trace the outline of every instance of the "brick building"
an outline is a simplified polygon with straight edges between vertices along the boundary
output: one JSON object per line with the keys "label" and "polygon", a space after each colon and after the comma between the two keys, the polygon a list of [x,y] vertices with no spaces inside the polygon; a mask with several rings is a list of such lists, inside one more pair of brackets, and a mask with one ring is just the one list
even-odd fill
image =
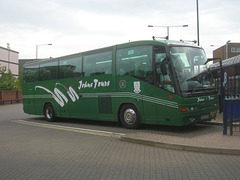
{"label": "brick building", "polygon": [[6,70],[10,69],[13,75],[17,77],[19,74],[19,68],[18,70],[19,62],[19,52],[15,51],[10,49],[9,45],[9,43],[7,48],[5,48],[0,46],[0,66],[4,66],[8,69]]}
{"label": "brick building", "polygon": [[240,43],[227,42],[226,44],[213,51],[213,58],[221,58],[223,60],[240,55]]}

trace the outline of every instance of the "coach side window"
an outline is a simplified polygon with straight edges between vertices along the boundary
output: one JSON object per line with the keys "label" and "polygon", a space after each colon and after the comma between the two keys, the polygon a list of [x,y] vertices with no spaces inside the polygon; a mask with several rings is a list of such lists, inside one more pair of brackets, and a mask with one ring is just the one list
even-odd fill
{"label": "coach side window", "polygon": [[82,57],[75,57],[77,58],[73,58],[61,60],[59,62],[59,78],[67,78],[80,77],[82,74]]}
{"label": "coach side window", "polygon": [[23,72],[23,82],[34,82],[38,81],[39,64],[35,65],[24,67]]}
{"label": "coach side window", "polygon": [[153,83],[152,72],[152,46],[137,46],[139,47],[134,47],[123,49],[117,50],[117,74],[118,76],[127,75],[132,76],[150,83]]}
{"label": "coach side window", "polygon": [[48,62],[40,64],[39,75],[39,81],[43,81],[50,80],[58,79],[58,61],[51,61],[49,62]]}
{"label": "coach side window", "polygon": [[84,76],[88,76],[103,75],[107,75],[112,74],[112,51],[107,51],[109,52],[104,52],[88,55],[84,56],[83,63],[83,70]]}

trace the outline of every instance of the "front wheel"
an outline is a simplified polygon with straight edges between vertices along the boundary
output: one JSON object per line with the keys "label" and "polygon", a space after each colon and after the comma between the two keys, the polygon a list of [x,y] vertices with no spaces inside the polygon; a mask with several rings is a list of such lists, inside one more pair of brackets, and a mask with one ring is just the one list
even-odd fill
{"label": "front wheel", "polygon": [[44,110],[44,115],[47,121],[52,122],[56,120],[54,108],[53,108],[52,104],[49,103],[45,105]]}
{"label": "front wheel", "polygon": [[127,104],[123,106],[120,111],[120,120],[122,125],[126,128],[133,129],[137,129],[140,125],[140,117],[139,113],[137,109],[134,105],[130,104]]}

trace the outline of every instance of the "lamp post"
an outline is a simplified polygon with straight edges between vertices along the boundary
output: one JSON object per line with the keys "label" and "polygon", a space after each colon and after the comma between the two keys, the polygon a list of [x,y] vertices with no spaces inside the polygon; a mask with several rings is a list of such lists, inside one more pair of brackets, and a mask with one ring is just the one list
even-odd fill
{"label": "lamp post", "polygon": [[230,40],[229,39],[226,43],[226,59],[230,58],[229,57],[229,43],[232,41]]}
{"label": "lamp post", "polygon": [[198,0],[196,0],[197,16],[197,37],[198,47],[200,44],[199,31],[199,7]]}
{"label": "lamp post", "polygon": [[168,26],[160,26],[148,25],[148,27],[156,27],[167,28],[167,35],[166,40],[169,40],[169,28],[176,27],[188,27],[188,25],[182,25]]}
{"label": "lamp post", "polygon": [[38,59],[38,46],[42,46],[53,45],[51,43],[49,44],[44,44],[36,45],[36,59]]}

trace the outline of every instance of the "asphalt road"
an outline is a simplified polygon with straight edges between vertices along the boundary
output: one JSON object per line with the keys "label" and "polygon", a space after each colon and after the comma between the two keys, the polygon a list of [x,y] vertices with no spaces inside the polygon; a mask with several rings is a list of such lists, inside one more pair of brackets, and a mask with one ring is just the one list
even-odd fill
{"label": "asphalt road", "polygon": [[[158,126],[145,126],[138,130],[129,130],[119,127],[117,123],[112,123],[78,120],[63,120],[53,123],[46,122],[42,117],[26,115],[22,111],[22,104],[0,106],[0,179],[102,179],[185,179],[239,179],[240,175],[240,156],[224,155],[200,153],[187,152],[175,150],[164,149],[119,141],[118,135],[136,132],[141,132],[162,131],[166,133],[177,129]],[[196,132],[201,130],[195,127]],[[184,132],[177,132],[184,135]]]}

